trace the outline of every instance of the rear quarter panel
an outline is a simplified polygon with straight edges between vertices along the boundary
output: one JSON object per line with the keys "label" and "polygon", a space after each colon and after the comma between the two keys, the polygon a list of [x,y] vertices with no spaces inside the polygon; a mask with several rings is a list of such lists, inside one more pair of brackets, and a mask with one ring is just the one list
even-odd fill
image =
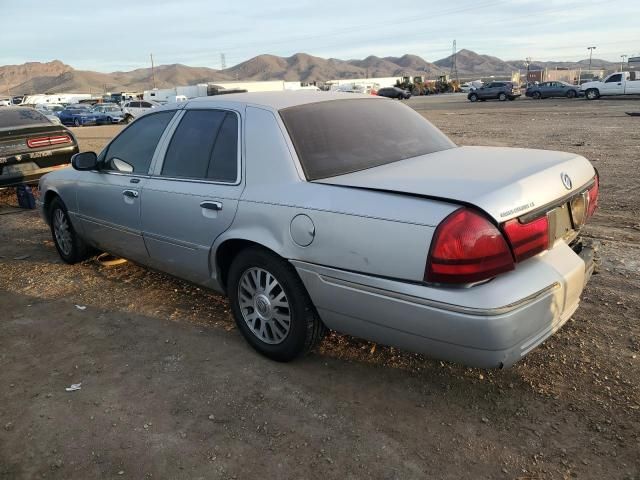
{"label": "rear quarter panel", "polygon": [[[248,107],[246,115],[245,146],[245,170],[246,186],[239,203],[237,214],[231,227],[215,241],[213,252],[226,240],[233,239],[249,240],[263,245],[285,258],[298,260],[375,275],[418,281],[422,280],[431,238],[437,224],[458,207],[444,202],[403,195],[357,188],[311,183],[304,180],[296,155],[277,113],[263,109]],[[310,217],[314,227],[314,236],[311,245],[303,246],[295,242],[291,233],[291,221],[300,214]]]}

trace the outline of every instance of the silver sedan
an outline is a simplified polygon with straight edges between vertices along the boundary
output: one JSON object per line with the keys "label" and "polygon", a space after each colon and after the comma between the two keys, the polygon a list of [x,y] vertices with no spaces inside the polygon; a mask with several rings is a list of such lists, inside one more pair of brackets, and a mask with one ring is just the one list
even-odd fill
{"label": "silver sedan", "polygon": [[320,341],[327,328],[390,345],[473,366],[496,367],[512,365],[560,328],[578,308],[580,295],[593,270],[592,250],[581,240],[580,229],[597,208],[598,178],[593,166],[583,157],[563,152],[487,147],[458,147],[419,114],[401,103],[371,96],[321,92],[243,93],[204,98],[153,110],[128,126],[99,153],[83,152],[73,157],[73,168],[48,174],[40,181],[42,214],[50,225],[56,249],[66,263],[84,260],[96,247],[229,295],[238,329],[255,349],[274,360],[289,361],[309,351]]}

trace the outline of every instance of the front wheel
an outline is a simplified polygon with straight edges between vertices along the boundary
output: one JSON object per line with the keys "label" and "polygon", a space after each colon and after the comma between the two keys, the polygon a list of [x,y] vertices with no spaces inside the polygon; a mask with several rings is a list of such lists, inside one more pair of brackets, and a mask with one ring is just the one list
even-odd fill
{"label": "front wheel", "polygon": [[498,100],[501,101],[506,101],[507,99],[507,95],[504,93],[500,93],[498,97]]}
{"label": "front wheel", "polygon": [[599,91],[596,89],[588,89],[585,94],[585,95],[588,100],[595,100],[599,98],[600,96]]}
{"label": "front wheel", "polygon": [[133,116],[129,114],[127,115],[126,115],[124,119],[124,123],[127,124],[131,123],[133,120]]}
{"label": "front wheel", "polygon": [[569,90],[566,96],[571,99],[576,97],[577,96],[577,92],[574,90]]}
{"label": "front wheel", "polygon": [[532,98],[536,100],[540,100],[542,97],[541,92],[535,91],[537,92],[533,92],[532,97]]}
{"label": "front wheel", "polygon": [[474,93],[470,95],[468,97],[471,102],[476,102],[478,99],[478,95]]}
{"label": "front wheel", "polygon": [[74,119],[74,123],[73,121],[74,126],[78,127],[82,126],[82,125],[79,119],[78,118]]}
{"label": "front wheel", "polygon": [[55,198],[52,202],[49,211],[49,221],[53,239],[56,249],[64,262],[71,264],[77,263],[86,259],[89,255],[89,249],[82,239],[77,234],[71,223],[67,210],[63,202],[59,198]]}
{"label": "front wheel", "polygon": [[228,291],[232,312],[238,327],[244,337],[253,348],[267,357],[277,361],[287,362],[305,354],[317,345],[324,336],[325,328],[293,266],[278,256],[261,248],[256,247],[244,250],[233,260],[229,272]]}

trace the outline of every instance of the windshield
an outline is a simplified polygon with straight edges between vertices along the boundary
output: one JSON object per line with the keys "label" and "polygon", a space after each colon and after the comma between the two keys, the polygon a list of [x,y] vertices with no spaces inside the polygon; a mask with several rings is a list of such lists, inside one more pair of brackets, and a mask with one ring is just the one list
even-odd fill
{"label": "windshield", "polygon": [[362,170],[455,147],[456,145],[423,117],[412,109],[398,102],[380,99],[345,99],[308,104],[282,109],[280,114],[288,131],[308,180],[315,180]]}

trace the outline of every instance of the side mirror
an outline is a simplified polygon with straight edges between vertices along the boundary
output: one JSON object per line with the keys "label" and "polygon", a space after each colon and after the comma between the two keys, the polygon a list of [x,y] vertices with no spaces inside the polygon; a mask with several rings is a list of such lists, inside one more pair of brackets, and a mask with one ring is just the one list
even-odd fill
{"label": "side mirror", "polygon": [[97,169],[98,161],[96,153],[91,151],[78,153],[72,156],[71,163],[73,168],[79,171],[84,171],[93,170]]}

